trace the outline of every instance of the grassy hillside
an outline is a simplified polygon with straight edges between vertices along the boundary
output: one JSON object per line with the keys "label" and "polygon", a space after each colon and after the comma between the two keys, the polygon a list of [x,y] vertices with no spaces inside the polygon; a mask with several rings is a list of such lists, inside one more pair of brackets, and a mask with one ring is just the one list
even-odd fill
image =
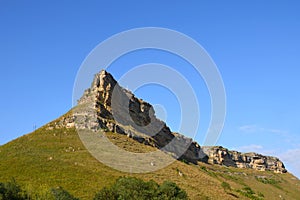
{"label": "grassy hillside", "polygon": [[[39,191],[46,191],[51,188],[61,186],[72,194],[82,199],[92,199],[95,193],[105,186],[110,186],[119,176],[132,176],[161,183],[166,180],[173,181],[186,191],[191,199],[296,199],[300,199],[300,181],[290,174],[275,174],[271,172],[261,172],[250,169],[240,169],[200,163],[198,165],[188,164],[178,161],[163,169],[152,173],[142,174],[131,174],[119,172],[104,165],[90,155],[81,142],[74,128],[69,129],[63,128],[48,128],[55,124],[55,120],[48,125],[44,126],[32,133],[19,138],[0,147],[0,182],[8,181],[13,177],[25,188],[32,193]],[[152,151],[151,147],[139,143],[125,136],[107,132],[107,136],[117,145],[127,150],[134,152],[141,152]]]}

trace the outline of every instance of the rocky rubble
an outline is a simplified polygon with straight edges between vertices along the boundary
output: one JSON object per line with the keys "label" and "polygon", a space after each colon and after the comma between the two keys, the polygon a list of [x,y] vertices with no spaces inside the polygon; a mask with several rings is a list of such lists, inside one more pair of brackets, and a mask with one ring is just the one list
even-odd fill
{"label": "rocky rubble", "polygon": [[162,121],[156,118],[152,105],[142,100],[137,98],[129,91],[121,87],[113,77],[107,72],[103,70],[100,73],[96,74],[92,83],[91,87],[86,90],[83,95],[78,101],[78,105],[73,110],[73,114],[72,118],[64,119],[65,126],[71,127],[75,126],[77,130],[84,129],[88,129],[96,132],[100,130],[108,131],[126,135],[141,143],[153,146],[171,154],[176,158],[197,164],[199,161],[208,163],[241,168],[251,168],[262,171],[267,170],[273,171],[277,173],[285,173],[286,171],[283,163],[278,158],[252,153],[242,153],[235,151],[230,151],[227,149],[219,146],[209,147],[202,147],[196,142],[178,133],[172,132],[168,126]]}

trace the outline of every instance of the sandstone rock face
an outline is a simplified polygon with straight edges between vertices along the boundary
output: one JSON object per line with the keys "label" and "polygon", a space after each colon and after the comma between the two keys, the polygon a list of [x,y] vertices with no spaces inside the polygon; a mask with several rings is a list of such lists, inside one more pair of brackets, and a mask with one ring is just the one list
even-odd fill
{"label": "sandstone rock face", "polygon": [[241,168],[251,168],[262,171],[267,171],[265,170],[273,171],[276,173],[283,173],[287,172],[284,165],[278,158],[269,156],[264,156],[260,154],[254,153],[242,153],[235,151],[230,151],[227,149],[220,146],[215,146],[213,147],[202,147],[203,150],[205,154],[209,157],[208,159],[208,163],[221,165],[230,166]]}
{"label": "sandstone rock face", "polygon": [[202,162],[241,168],[251,168],[262,171],[267,170],[273,171],[276,173],[283,173],[287,172],[283,164],[278,158],[252,153],[242,153],[235,151],[231,151],[220,146],[202,147],[196,142],[178,133],[172,132],[168,126],[162,121],[156,118],[152,105],[136,97],[129,91],[121,87],[113,77],[107,72],[103,70],[95,76],[92,85],[84,93],[82,97],[78,100],[78,104],[73,110],[73,116],[70,118],[64,118],[60,124],[64,124],[68,128],[76,127],[78,129],[88,129],[96,132],[99,130],[108,131],[126,135],[135,140],[146,145],[150,145],[160,149],[172,155],[176,158],[197,164],[198,161]]}

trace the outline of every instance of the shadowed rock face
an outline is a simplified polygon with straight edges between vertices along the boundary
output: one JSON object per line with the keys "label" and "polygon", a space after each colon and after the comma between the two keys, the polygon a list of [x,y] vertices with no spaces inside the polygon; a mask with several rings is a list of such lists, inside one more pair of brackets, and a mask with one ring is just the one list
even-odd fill
{"label": "shadowed rock face", "polygon": [[114,76],[103,70],[95,76],[93,82],[90,88],[86,90],[78,102],[78,106],[74,110],[74,115],[72,119],[65,119],[66,123],[70,125],[75,121],[75,125],[77,129],[87,129],[97,131],[101,129],[105,131],[109,131],[127,135],[137,141],[146,145],[150,145],[169,153],[178,159],[182,159],[195,164],[199,161],[214,164],[243,168],[251,168],[259,170],[269,170],[278,173],[285,173],[286,170],[283,164],[278,158],[252,153],[242,153],[235,151],[231,151],[222,147],[202,147],[196,142],[178,133],[173,133],[167,125],[162,121],[156,118],[152,105],[142,100],[137,98],[129,91],[121,87],[113,77]]}

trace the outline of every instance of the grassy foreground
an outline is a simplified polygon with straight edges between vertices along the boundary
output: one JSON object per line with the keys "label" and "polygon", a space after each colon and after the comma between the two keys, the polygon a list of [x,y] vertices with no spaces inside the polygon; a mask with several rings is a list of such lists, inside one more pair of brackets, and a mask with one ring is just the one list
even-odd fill
{"label": "grassy foreground", "polygon": [[[240,169],[199,163],[199,165],[187,164],[177,161],[165,168],[152,173],[140,174],[133,174],[120,172],[106,166],[101,163],[97,160],[86,150],[74,128],[69,129],[63,128],[51,128],[55,121],[54,121],[29,134],[25,135],[0,147],[0,182],[10,181],[13,176],[20,185],[33,194],[37,192],[46,192],[51,188],[55,188],[61,186],[73,195],[82,199],[92,199],[97,192],[104,187],[110,187],[120,176],[131,176],[140,178],[146,181],[153,180],[160,184],[167,180],[175,182],[179,186],[186,191],[190,199],[296,199],[300,199],[300,181],[292,175],[288,173],[284,174],[275,174],[272,172],[261,172],[250,169]],[[134,152],[147,152],[152,150],[151,147],[141,144],[125,136],[112,133],[107,133],[108,138],[117,145],[127,150]]]}

